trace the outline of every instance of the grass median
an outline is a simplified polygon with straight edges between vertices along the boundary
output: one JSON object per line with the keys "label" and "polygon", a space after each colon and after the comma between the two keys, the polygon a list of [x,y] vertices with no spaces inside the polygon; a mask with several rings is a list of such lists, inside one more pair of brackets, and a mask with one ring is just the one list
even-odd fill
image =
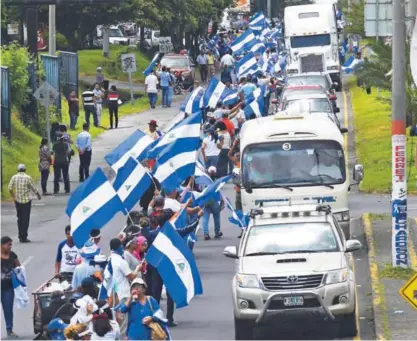
{"label": "grass median", "polygon": [[[391,92],[381,91],[378,98],[376,89],[372,87],[372,93],[368,95],[365,90],[356,85],[356,78],[351,78],[348,83],[350,91],[354,118],[356,153],[358,160],[364,166],[365,172],[364,179],[360,187],[362,191],[369,193],[391,193],[392,174],[391,129],[391,105],[389,101],[391,97]],[[413,163],[417,139],[413,137],[408,136],[409,133],[407,128],[407,168],[408,192],[416,192],[416,177],[417,173]]]}

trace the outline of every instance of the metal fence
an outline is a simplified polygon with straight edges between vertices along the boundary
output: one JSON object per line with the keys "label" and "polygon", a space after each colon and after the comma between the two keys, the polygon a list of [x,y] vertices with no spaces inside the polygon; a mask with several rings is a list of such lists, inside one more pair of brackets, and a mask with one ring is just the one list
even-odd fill
{"label": "metal fence", "polygon": [[60,62],[61,80],[62,90],[65,97],[68,97],[71,91],[75,91],[78,95],[78,54],[69,52],[59,51],[60,58]]}
{"label": "metal fence", "polygon": [[41,55],[42,60],[45,72],[45,80],[58,91],[59,95],[57,96],[55,105],[60,113],[61,107],[60,84],[60,58],[56,56],[46,55]]}
{"label": "metal fence", "polygon": [[1,131],[2,135],[10,139],[11,137],[11,90],[10,78],[9,69],[6,67],[1,67]]}

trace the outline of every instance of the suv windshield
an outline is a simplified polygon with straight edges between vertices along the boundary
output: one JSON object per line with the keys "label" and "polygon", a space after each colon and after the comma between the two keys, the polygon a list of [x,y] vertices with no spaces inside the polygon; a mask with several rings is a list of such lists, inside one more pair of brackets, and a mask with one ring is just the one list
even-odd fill
{"label": "suv windshield", "polygon": [[244,256],[257,255],[262,254],[289,253],[324,252],[336,252],[340,250],[337,240],[331,225],[323,222],[306,222],[302,223],[261,225],[251,228],[248,236],[244,252]]}
{"label": "suv windshield", "polygon": [[189,67],[189,62],[187,58],[173,58],[165,57],[167,58],[162,58],[161,62],[161,66],[166,66],[167,68],[176,69],[188,69]]}
{"label": "suv windshield", "polygon": [[328,77],[316,75],[318,76],[305,76],[289,77],[287,80],[287,85],[290,86],[311,85],[320,85],[325,89],[330,89],[331,85],[328,82],[327,78]]}
{"label": "suv windshield", "polygon": [[250,145],[244,149],[242,159],[243,183],[244,187],[257,188],[271,188],[283,186],[309,186],[343,184],[346,180],[346,175],[344,153],[341,145],[337,141],[323,140],[305,140],[303,141],[288,141],[256,144]]}
{"label": "suv windshield", "polygon": [[124,37],[120,29],[110,29],[109,32],[109,37]]}
{"label": "suv windshield", "polygon": [[303,109],[303,110],[311,113],[320,112],[326,112],[331,113],[332,109],[328,100],[326,99],[300,99],[298,100],[292,100],[286,101],[283,109],[286,110],[298,110]]}

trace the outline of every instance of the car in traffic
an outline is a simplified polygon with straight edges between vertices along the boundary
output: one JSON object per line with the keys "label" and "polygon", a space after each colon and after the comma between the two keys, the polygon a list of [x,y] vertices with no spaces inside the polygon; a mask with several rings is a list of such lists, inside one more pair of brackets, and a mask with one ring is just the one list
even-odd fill
{"label": "car in traffic", "polygon": [[187,55],[183,54],[168,53],[163,56],[159,64],[159,70],[160,72],[163,66],[170,68],[171,72],[183,78],[183,84],[186,89],[194,83],[195,73],[195,66]]}
{"label": "car in traffic", "polygon": [[287,80],[287,85],[290,86],[314,85],[320,85],[327,91],[331,94],[335,94],[335,90],[339,83],[332,81],[330,76],[328,73],[320,72],[310,72],[306,73],[288,75]]}
{"label": "car in traffic", "polygon": [[341,126],[340,121],[337,115],[340,111],[339,107],[334,108],[334,106],[329,99],[328,95],[322,86],[316,85],[318,86],[291,86],[284,89],[281,97],[279,109],[283,111],[288,111],[292,112],[296,111],[301,112],[307,112],[315,116],[322,114],[328,116],[337,126],[340,130]]}
{"label": "car in traffic", "polygon": [[[306,90],[313,91],[315,90],[321,93],[323,92],[326,93],[331,103],[332,103],[333,109],[337,109],[337,97],[334,90],[327,88],[328,84],[323,82],[308,84],[296,84],[298,83],[302,83],[306,80],[302,78],[295,82],[293,78],[298,78],[294,76],[295,77],[288,77],[286,84],[282,92],[283,95],[285,91],[290,92],[302,91]],[[309,77],[311,82],[321,80],[316,78],[312,79]]]}
{"label": "car in traffic", "polygon": [[306,319],[339,323],[339,334],[343,337],[351,337],[357,335],[356,314],[356,288],[352,252],[358,250],[363,246],[355,239],[346,240],[343,231],[327,205],[296,205],[260,207],[250,211],[251,221],[241,239],[239,246],[227,246],[223,252],[226,257],[236,259],[236,273],[232,282],[235,340],[252,339],[255,326],[261,325],[280,326],[289,321],[295,322],[299,319]]}

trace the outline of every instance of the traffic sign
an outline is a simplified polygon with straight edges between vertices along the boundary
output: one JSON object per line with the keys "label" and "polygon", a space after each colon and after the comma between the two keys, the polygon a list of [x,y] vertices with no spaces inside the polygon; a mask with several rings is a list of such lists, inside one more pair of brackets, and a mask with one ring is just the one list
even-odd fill
{"label": "traffic sign", "polygon": [[173,45],[171,41],[171,37],[169,36],[165,37],[161,37],[158,39],[159,47],[159,52],[164,54],[173,51]]}
{"label": "traffic sign", "polygon": [[417,310],[417,274],[416,274],[411,278],[409,279],[405,285],[401,288],[399,292],[400,294],[413,308]]}
{"label": "traffic sign", "polygon": [[134,53],[131,53],[127,54],[122,54],[121,58],[122,62],[122,68],[123,72],[128,73],[136,72],[136,56]]}
{"label": "traffic sign", "polygon": [[45,80],[39,87],[35,92],[33,95],[44,107],[49,107],[49,105],[54,103],[59,94],[57,90],[47,82]]}

